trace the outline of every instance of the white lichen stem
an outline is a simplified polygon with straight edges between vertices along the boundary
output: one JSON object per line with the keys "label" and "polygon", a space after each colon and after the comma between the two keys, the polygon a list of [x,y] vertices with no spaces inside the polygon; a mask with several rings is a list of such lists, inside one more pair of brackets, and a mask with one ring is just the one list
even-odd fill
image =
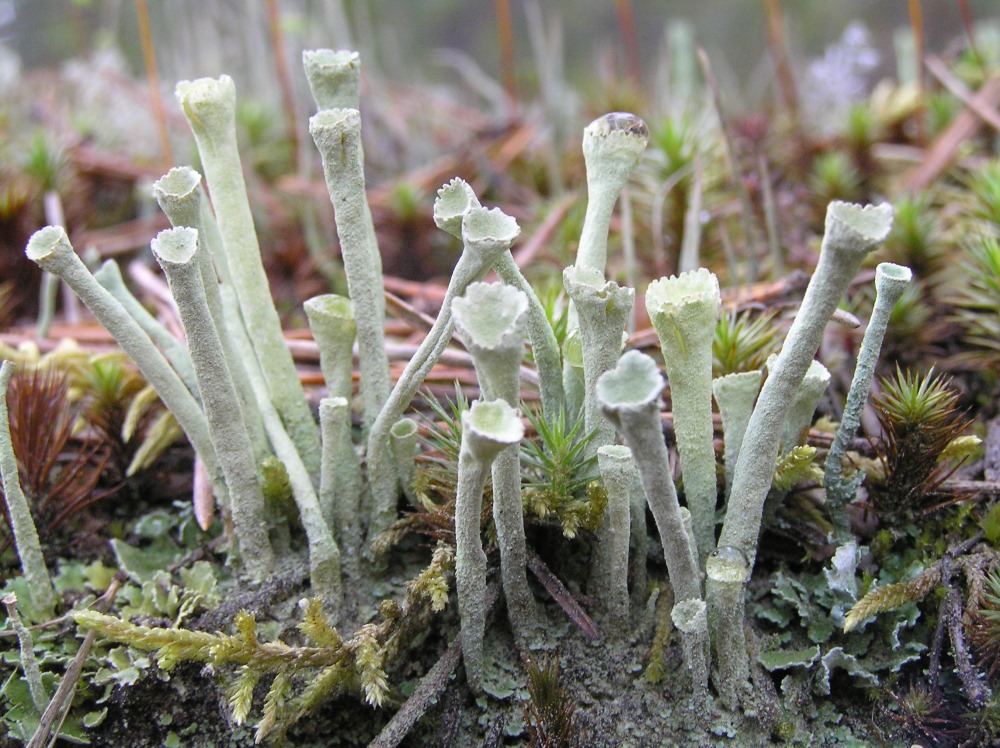
{"label": "white lichen stem", "polygon": [[189,353],[178,339],[171,334],[162,324],[151,315],[126,286],[118,265],[114,260],[107,260],[93,274],[94,278],[121,304],[162,352],[187,387],[196,398],[200,397]]}
{"label": "white lichen stem", "polygon": [[721,701],[729,708],[735,710],[745,698],[749,684],[749,665],[747,645],[744,628],[744,603],[745,587],[750,575],[750,567],[744,555],[738,549],[721,546],[708,557],[706,564],[706,592],[708,600],[709,624],[716,652],[716,685]]}
{"label": "white lichen stem", "polygon": [[[455,299],[453,306],[456,328],[473,358],[485,401],[500,400],[515,408],[519,405],[519,368],[523,353],[529,301],[523,292],[503,284],[472,283],[463,296]],[[516,445],[500,451],[492,466],[493,510],[501,561],[501,573],[509,618],[519,642],[528,643],[537,618],[537,610],[527,581],[526,568],[526,550],[521,489],[520,451]]]}
{"label": "white lichen stem", "polygon": [[876,366],[893,308],[913,277],[909,268],[889,263],[880,263],[875,270],[876,301],[858,355],[855,369],[841,421],[827,457],[825,467],[825,484],[829,511],[838,535],[846,543],[849,526],[844,508],[853,498],[864,475],[859,471],[854,477],[844,477],[842,462],[849,443],[858,429],[862,412],[870,390]]}
{"label": "white lichen stem", "polygon": [[0,367],[0,477],[15,547],[24,576],[32,596],[32,601],[41,614],[47,618],[53,615],[56,602],[55,592],[45,562],[35,524],[26,498],[20,484],[17,462],[12,443],[7,398],[8,385],[16,367],[13,362],[5,360]]}
{"label": "white lichen stem", "polygon": [[[825,327],[844,292],[866,256],[885,239],[891,229],[893,209],[887,204],[866,207],[835,201],[828,207],[824,237],[818,264],[788,335],[763,387],[748,426],[738,459],[719,546],[738,554],[746,566],[748,579],[755,561],[764,505],[773,479],[786,413],[819,347]],[[728,621],[733,628],[743,623],[745,609],[743,583],[739,593],[709,587],[709,606],[720,621]],[[746,649],[737,642],[718,646],[718,669],[731,668],[736,677],[745,679],[748,669]]]}
{"label": "white lichen stem", "polygon": [[411,418],[404,417],[395,423],[390,430],[390,445],[397,478],[404,496],[415,506],[416,502],[416,496],[412,486],[415,469],[414,461],[418,451],[418,427],[416,421]]}
{"label": "white lichen stem", "polygon": [[264,498],[258,479],[253,449],[242,416],[242,407],[222,351],[222,343],[207,303],[198,257],[198,235],[196,229],[181,227],[160,232],[151,245],[153,254],[163,269],[177,305],[202,398],[209,430],[229,490],[231,511],[241,558],[253,578],[267,578],[273,573],[275,558],[267,533],[267,515]]}
{"label": "white lichen stem", "polygon": [[216,80],[207,78],[180,82],[176,89],[177,98],[194,134],[211,195],[233,285],[245,325],[252,333],[250,337],[259,367],[264,375],[269,395],[310,473],[318,477],[320,466],[320,447],[318,429],[310,411],[291,355],[285,342],[279,317],[273,304],[252,217],[236,141],[235,116],[235,89],[232,79],[225,75]]}
{"label": "white lichen stem", "polygon": [[319,110],[345,108],[359,109],[360,99],[359,89],[361,64],[359,54],[353,51],[345,50],[318,49],[314,50],[304,50],[302,56],[303,64],[310,90]]}
{"label": "white lichen stem", "polygon": [[223,354],[240,402],[240,411],[258,464],[271,454],[259,409],[246,373],[247,359],[236,348],[229,330],[238,325],[243,326],[242,315],[239,311],[238,302],[227,305],[224,301],[217,272],[218,259],[225,257],[219,245],[211,252],[211,233],[206,227],[206,213],[201,209],[204,198],[200,174],[189,167],[175,167],[154,183],[154,197],[174,227],[190,227],[198,232],[199,250],[196,255],[208,307],[221,341]]}
{"label": "white lichen stem", "polygon": [[584,267],[571,266],[563,270],[564,287],[577,312],[581,339],[584,380],[584,420],[585,434],[596,433],[587,446],[587,456],[595,456],[600,447],[613,444],[615,440],[615,426],[603,415],[596,393],[597,378],[617,364],[621,351],[625,328],[634,303],[635,291],[604,279],[603,273]]}
{"label": "white lichen stem", "polygon": [[11,591],[0,600],[4,605],[7,611],[7,618],[18,640],[20,656],[20,665],[29,689],[32,703],[38,716],[42,715],[48,706],[50,697],[42,681],[42,676],[34,650],[34,643],[30,631],[24,626],[17,609],[17,595]]}
{"label": "white lichen stem", "polygon": [[199,404],[177,374],[138,324],[116,300],[97,282],[74,251],[64,230],[58,227],[46,227],[35,233],[31,238],[26,249],[27,256],[45,269],[57,275],[68,284],[131,359],[136,363],[144,377],[154,388],[167,409],[171,412],[204,462],[217,497],[224,501],[227,495],[226,484],[209,433],[207,422]]}
{"label": "white lichen stem", "polygon": [[[277,411],[267,396],[267,386],[260,368],[253,360],[247,365],[247,373],[256,398],[261,404],[261,416],[275,455],[285,467],[301,522],[306,533],[309,552],[311,594],[322,599],[326,611],[335,619],[340,609],[343,597],[340,549],[324,516],[310,473],[302,460]],[[249,354],[252,345],[245,330],[241,327],[232,331],[237,348]]]}
{"label": "white lichen stem", "polygon": [[597,382],[597,394],[604,412],[622,434],[632,453],[641,476],[644,489],[659,532],[676,601],[701,597],[699,574],[689,538],[686,534],[673,480],[669,470],[669,460],[660,422],[660,396],[664,383],[653,360],[639,351],[629,351],[621,357],[616,367],[602,375]]}
{"label": "white lichen stem", "polygon": [[710,642],[709,644],[707,608],[705,601],[700,599],[687,599],[676,604],[671,611],[671,619],[681,633],[683,651],[685,665],[691,675],[693,691],[692,702],[698,705],[699,711],[703,710],[708,691]]}
{"label": "white lichen stem", "polygon": [[500,254],[507,251],[519,233],[516,221],[498,209],[488,210],[480,207],[471,209],[462,215],[463,251],[453,272],[438,316],[419,347],[400,376],[385,405],[372,426],[368,439],[368,468],[373,500],[373,513],[369,523],[368,535],[369,541],[388,528],[395,519],[398,483],[392,463],[389,439],[390,429],[402,416],[422,383],[449,343],[454,330],[452,307],[454,299],[462,294],[470,284],[481,279],[493,265]]}
{"label": "white lichen stem", "polygon": [[675,431],[687,505],[691,511],[699,558],[703,560],[715,546],[715,514],[718,495],[712,421],[712,346],[714,329],[721,310],[721,294],[716,276],[703,268],[695,271],[657,280],[650,284],[646,294],[646,305],[660,342],[670,390]]}
{"label": "white lichen stem", "polygon": [[523,425],[517,411],[502,400],[476,401],[463,415],[455,513],[456,583],[461,624],[462,654],[469,686],[475,692],[481,691],[483,679],[483,645],[486,617],[486,586],[487,560],[480,535],[483,490],[493,461],[503,449],[516,446],[523,436]]}
{"label": "white lichen stem", "polygon": [[356,108],[322,110],[309,120],[309,130],[321,154],[327,185],[334,211],[342,258],[355,315],[359,355],[360,385],[364,431],[370,429],[387,401],[391,386],[388,362],[385,352],[384,329],[385,310],[381,260],[365,190],[364,161],[362,148],[360,115]]}
{"label": "white lichen stem", "polygon": [[[538,375],[543,414],[550,423],[559,417],[564,405],[561,356],[555,335],[546,315],[543,305],[508,251],[501,254],[494,264],[493,269],[501,280],[524,293],[528,300],[528,317],[527,328]],[[460,178],[454,178],[439,190],[434,212],[435,225],[461,240],[462,217],[471,209],[482,207],[470,185]]]}
{"label": "white lichen stem", "polygon": [[353,372],[353,349],[357,328],[353,305],[349,298],[333,294],[326,294],[309,299],[303,304],[312,333],[320,354],[320,365],[330,396],[351,399],[353,392],[352,378]]}
{"label": "white lichen stem", "polygon": [[[795,447],[804,442],[804,437],[807,433],[819,404],[828,389],[831,376],[829,371],[819,362],[814,360],[809,366],[788,409],[782,431],[782,444],[780,448],[782,454],[787,454]],[[769,366],[776,361],[776,357],[770,357]]]}
{"label": "white lichen stem", "polygon": [[606,270],[608,233],[612,214],[619,195],[645,149],[649,139],[648,129],[641,119],[632,114],[616,112],[602,116],[590,123],[584,130],[583,149],[586,170],[588,201],[576,261],[576,266],[590,268],[604,274]]}
{"label": "white lichen stem", "polygon": [[729,498],[736,464],[746,430],[762,382],[762,370],[732,373],[713,379],[712,388],[722,421],[724,440],[725,489],[725,500]]}
{"label": "white lichen stem", "polygon": [[360,543],[360,502],[363,486],[359,462],[350,437],[351,425],[349,401],[343,397],[327,397],[320,400],[319,413],[323,449],[320,481],[319,498],[322,513],[329,527],[335,534],[345,561],[345,568],[349,562],[356,564]]}
{"label": "white lichen stem", "polygon": [[607,507],[605,521],[600,528],[591,569],[588,593],[595,598],[607,617],[609,634],[619,640],[629,636],[629,595],[628,586],[629,546],[631,530],[631,494],[638,474],[630,449],[622,445],[606,445],[598,449],[597,454],[600,473],[607,496]]}
{"label": "white lichen stem", "polygon": [[826,324],[865,256],[883,241],[891,228],[892,210],[888,204],[866,207],[835,201],[828,207],[825,233],[818,264],[777,360],[764,385],[749,423],[735,471],[733,486],[719,545],[737,548],[744,554],[751,569],[755,560],[764,502],[770,488],[778,454],[786,412],[819,347]]}

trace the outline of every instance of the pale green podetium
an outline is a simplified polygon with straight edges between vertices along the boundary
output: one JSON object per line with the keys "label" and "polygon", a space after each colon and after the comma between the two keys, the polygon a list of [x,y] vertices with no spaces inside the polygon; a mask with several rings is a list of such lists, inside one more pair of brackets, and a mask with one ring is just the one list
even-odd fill
{"label": "pale green podetium", "polygon": [[302,51],[303,65],[312,95],[319,110],[343,108],[359,109],[359,85],[361,64],[359,55],[356,51],[343,50],[317,49]]}
{"label": "pale green podetium", "polygon": [[652,358],[638,351],[630,351],[621,356],[617,366],[598,378],[596,390],[603,411],[621,433],[632,454],[640,473],[647,500],[654,517],[663,546],[669,574],[677,602],[692,598],[700,598],[699,571],[693,562],[689,538],[686,534],[674,483],[670,473],[668,456],[660,419],[660,397],[664,383]]}
{"label": "pale green podetium", "polygon": [[363,485],[359,462],[351,440],[351,417],[349,401],[345,397],[332,396],[321,399],[319,409],[323,451],[319,495],[320,506],[324,519],[336,538],[345,559],[345,568],[349,562],[356,564],[356,556],[361,540],[359,514]]}
{"label": "pale green podetium", "polygon": [[[547,318],[545,309],[508,251],[500,255],[492,268],[502,281],[524,293],[528,300],[528,316],[527,329],[538,374],[543,413],[549,422],[553,422],[560,414],[564,403],[560,352],[554,332]],[[462,216],[471,209],[481,207],[479,201],[471,187],[463,179],[455,178],[446,184],[439,190],[434,212],[434,219],[439,228],[461,240]]]}
{"label": "pale green podetium", "polygon": [[413,487],[413,480],[415,472],[415,461],[418,451],[418,424],[413,418],[404,417],[397,421],[390,430],[390,445],[397,478],[404,495],[413,506],[417,506],[416,497]]}
{"label": "pale green podetium", "polygon": [[[198,230],[199,249],[197,256],[208,307],[220,336],[224,356],[240,401],[242,414],[258,465],[272,454],[255,397],[245,368],[253,355],[252,350],[245,352],[237,347],[232,329],[243,330],[243,322],[237,300],[233,298],[232,283],[228,282],[224,290],[220,284],[215,261],[223,257],[223,251],[219,245],[212,251],[210,235],[205,226],[207,213],[202,210],[203,196],[200,174],[187,166],[172,169],[153,184],[156,200],[175,228],[185,226]],[[167,354],[169,350],[153,338]],[[224,300],[224,295],[229,297],[228,305]]]}
{"label": "pale green podetium", "polygon": [[311,332],[319,350],[321,371],[331,397],[340,397],[350,400],[353,394],[353,346],[356,336],[357,326],[353,304],[349,298],[333,294],[325,294],[308,299],[303,305],[309,322]]}
{"label": "pale green podetium", "polygon": [[604,412],[622,434],[636,462],[648,502],[658,529],[678,614],[685,626],[681,629],[687,665],[695,679],[696,692],[705,686],[708,633],[703,617],[697,614],[696,605],[682,605],[688,601],[702,601],[700,576],[694,544],[684,527],[684,521],[669,467],[669,461],[660,419],[661,394],[664,382],[653,359],[638,351],[629,351],[622,356],[615,368],[605,373],[598,379],[596,392]]}
{"label": "pale green podetium", "polygon": [[629,612],[628,569],[631,522],[631,496],[638,474],[630,449],[622,445],[604,445],[597,450],[598,464],[602,480],[607,496],[606,518],[598,533],[598,544],[594,552],[588,589],[588,594],[596,598],[608,619],[608,634],[623,639],[629,635]]}
{"label": "pale green podetium", "polygon": [[[473,357],[484,401],[502,400],[515,409],[519,403],[519,371],[523,354],[529,302],[527,296],[519,290],[504,284],[472,283],[463,296],[455,299],[453,307],[456,331]],[[518,446],[511,446],[500,452],[492,466],[493,510],[501,561],[501,571],[509,618],[518,641],[527,645],[537,618],[537,613],[526,575],[526,547],[521,489],[520,455]]]}
{"label": "pale green podetium", "polygon": [[779,450],[785,416],[821,342],[825,327],[844,292],[866,256],[885,240],[892,226],[892,209],[890,205],[864,206],[834,201],[828,207],[825,231],[819,261],[787,337],[763,387],[750,420],[736,467],[730,501],[719,544],[739,549],[745,556],[751,569],[755,560],[764,501],[770,488]]}
{"label": "pale green podetium", "polygon": [[176,338],[157,320],[150,313],[132,293],[127,287],[117,263],[113,260],[107,260],[93,273],[94,277],[127,311],[162,352],[187,387],[196,398],[200,398],[189,353],[180,341]]}
{"label": "pale green podetium", "polygon": [[724,438],[725,490],[725,497],[728,502],[732,484],[734,471],[745,433],[762,381],[762,370],[754,370],[747,372],[737,372],[713,379],[712,390],[721,416]]}
{"label": "pale green podetium", "polygon": [[309,130],[321,155],[328,189],[333,206],[349,293],[354,306],[359,354],[363,423],[366,432],[370,429],[389,397],[391,382],[384,338],[385,309],[381,259],[366,197],[360,114],[356,108],[322,110],[309,120]]}
{"label": "pale green podetium", "polygon": [[227,488],[209,433],[208,425],[200,405],[148,336],[122,306],[95,280],[72,247],[63,228],[49,226],[33,234],[26,248],[27,257],[66,282],[123,350],[136,364],[145,378],[154,388],[166,407],[174,416],[205,465],[216,496],[224,502],[227,496]]}
{"label": "pale green podetium", "polygon": [[462,415],[462,437],[459,457],[458,480],[455,515],[456,557],[456,583],[461,625],[462,654],[469,686],[475,692],[481,691],[483,679],[483,643],[485,632],[487,558],[483,549],[480,533],[483,491],[494,459],[503,449],[519,445],[525,431],[518,412],[501,399],[487,402],[477,401]]}
{"label": "pale green podetium", "polygon": [[751,570],[745,555],[738,549],[727,546],[719,546],[706,560],[706,591],[708,599],[708,616],[717,655],[715,675],[717,691],[723,704],[734,710],[746,699],[749,682],[749,666],[743,616],[744,606],[745,584],[749,581]]}
{"label": "pale green podetium", "polygon": [[[886,239],[892,224],[892,209],[890,205],[864,206],[834,201],[828,206],[824,236],[819,261],[780,353],[762,389],[747,429],[737,463],[719,547],[732,549],[745,559],[748,579],[755,562],[764,506],[772,481],[779,451],[785,417],[798,389],[818,350],[825,328],[841,297],[867,255]],[[713,592],[709,586],[709,607],[725,620],[742,621],[745,613],[744,594]],[[718,667],[724,663],[737,669],[740,676],[749,670],[747,650],[737,644],[729,646],[717,645]]]}
{"label": "pale green podetium", "polygon": [[660,342],[670,390],[675,431],[687,504],[691,511],[699,558],[703,560],[715,546],[715,513],[718,494],[712,420],[712,345],[715,326],[721,311],[721,296],[717,276],[702,268],[695,271],[653,281],[646,291],[646,306]]}
{"label": "pale green podetium", "polygon": [[310,411],[290,352],[284,338],[279,317],[273,304],[254,226],[237,146],[235,123],[235,87],[231,78],[224,75],[217,79],[205,78],[177,83],[177,98],[194,134],[211,195],[233,285],[257,360],[265,378],[269,395],[310,474],[318,477],[320,467],[320,446],[318,429]]}
{"label": "pale green podetium", "polygon": [[[585,268],[598,272],[602,277],[606,274],[608,236],[614,207],[623,188],[646,148],[649,138],[648,128],[642,119],[630,113],[614,112],[598,117],[584,129],[582,145],[586,170],[588,200],[575,263],[576,268]],[[562,374],[566,416],[572,421],[579,416],[585,397],[586,386],[582,364],[580,333],[575,305],[571,303],[566,340],[564,344]]]}
{"label": "pale green podetium", "polygon": [[273,572],[275,557],[267,533],[267,515],[264,498],[258,479],[253,451],[241,412],[241,405],[222,351],[222,344],[207,304],[201,272],[198,266],[198,235],[195,229],[184,227],[162,231],[151,243],[152,252],[165,273],[181,319],[202,398],[209,429],[230,493],[230,505],[241,557],[248,571],[256,578],[266,578]]}
{"label": "pale green podetium", "polygon": [[[471,283],[482,279],[503,252],[507,252],[520,232],[516,220],[499,210],[479,207],[468,210],[461,216],[463,251],[453,271],[438,317],[400,376],[387,401],[372,427],[368,440],[368,467],[373,499],[373,512],[368,531],[369,541],[386,530],[396,518],[396,502],[398,495],[398,482],[391,456],[390,429],[402,416],[420,386],[450,342],[454,329],[452,307],[454,299],[461,295]],[[436,203],[435,214],[439,211]]]}
{"label": "pale green podetium", "polygon": [[0,367],[0,476],[15,546],[22,568],[22,572],[30,590],[33,602],[44,616],[51,617],[54,613],[56,597],[44,559],[37,530],[19,480],[17,462],[12,445],[7,398],[8,384],[14,372],[14,363],[5,360]]}
{"label": "pale green podetium", "polygon": [[596,455],[600,447],[613,444],[615,440],[615,426],[602,414],[596,394],[596,383],[599,376],[616,365],[622,350],[625,327],[634,303],[635,289],[620,286],[612,281],[606,281],[600,272],[586,267],[571,266],[563,270],[564,288],[572,301],[578,317],[584,378],[584,423],[585,433],[597,432],[586,448],[588,456]]}
{"label": "pale green podetium", "polygon": [[876,269],[876,298],[871,317],[863,338],[842,419],[828,454],[825,467],[825,484],[830,511],[838,538],[845,543],[849,539],[849,526],[844,508],[853,498],[863,478],[863,473],[859,472],[851,477],[844,477],[842,462],[848,445],[858,428],[862,411],[867,400],[883,341],[894,306],[911,281],[912,273],[909,268],[891,263],[880,263]]}
{"label": "pale green podetium", "polygon": [[[831,378],[830,372],[818,361],[813,360],[800,384],[786,415],[782,433],[781,453],[788,454],[793,448],[804,443],[817,408],[828,388]],[[768,369],[776,362],[776,355],[768,358]]]}
{"label": "pale green podetium", "polygon": [[611,218],[618,196],[648,145],[649,131],[643,119],[629,113],[613,112],[597,118],[584,129],[582,145],[586,169],[588,202],[575,265],[579,267],[587,267],[605,274],[607,260],[607,242]]}

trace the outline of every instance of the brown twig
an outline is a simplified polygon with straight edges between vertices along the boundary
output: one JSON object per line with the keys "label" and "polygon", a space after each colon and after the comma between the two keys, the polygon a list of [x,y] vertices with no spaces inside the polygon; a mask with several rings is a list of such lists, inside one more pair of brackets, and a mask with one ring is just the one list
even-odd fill
{"label": "brown twig", "polygon": [[167,127],[162,100],[160,94],[158,71],[152,37],[147,0],[136,0],[136,7],[141,45],[151,107],[157,126],[160,143],[162,171],[168,171],[174,163],[172,153],[169,131]]}
{"label": "brown twig", "polygon": [[977,115],[985,122],[998,131],[1000,131],[1000,115],[995,108],[984,106],[958,76],[954,75],[940,58],[934,55],[929,55],[925,61],[926,66],[933,76],[963,103],[966,107]]}
{"label": "brown twig", "polygon": [[[68,668],[56,692],[50,701],[43,714],[36,730],[26,748],[42,748],[47,742],[56,723],[70,706],[87,657],[93,645],[97,632],[92,629],[86,635],[77,653]],[[107,613],[124,578],[115,575],[105,592],[96,602],[94,607],[102,613]]]}
{"label": "brown twig", "polygon": [[[451,675],[457,667],[462,651],[460,637],[456,637],[442,656],[423,677],[411,695],[374,740],[370,743],[368,748],[396,748],[427,710],[436,702],[447,686]],[[488,586],[486,600],[486,615],[489,616],[499,596],[499,584],[495,582]]]}
{"label": "brown twig", "polygon": [[600,640],[600,633],[596,625],[558,578],[532,548],[527,548],[527,566],[547,591],[573,622],[577,624],[586,636],[592,640],[596,641]]}
{"label": "brown twig", "polygon": [[504,91],[511,106],[516,106],[515,59],[511,7],[509,0],[494,0],[500,54],[501,80]]}
{"label": "brown twig", "polygon": [[780,0],[763,0],[767,22],[767,30],[769,50],[775,67],[776,75],[784,104],[792,115],[797,119],[799,109],[797,88],[793,72],[788,58],[784,22],[781,7]]}
{"label": "brown twig", "polygon": [[948,604],[947,623],[953,659],[963,688],[971,706],[977,709],[983,708],[992,697],[991,689],[983,682],[981,674],[973,666],[970,654],[966,645],[962,620],[963,616],[963,609],[958,590],[954,587],[949,587],[947,594]]}
{"label": "brown twig", "polygon": [[[906,190],[912,193],[920,192],[928,187],[952,162],[961,146],[982,127],[983,120],[969,105],[930,146],[921,162],[909,175],[905,180]],[[1000,102],[1000,77],[994,77],[987,81],[970,100],[975,102],[976,108],[995,109]]]}

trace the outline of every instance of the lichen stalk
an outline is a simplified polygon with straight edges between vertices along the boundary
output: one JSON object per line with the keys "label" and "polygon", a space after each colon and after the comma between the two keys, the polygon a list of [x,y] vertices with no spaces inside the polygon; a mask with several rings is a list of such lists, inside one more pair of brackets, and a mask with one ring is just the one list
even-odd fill
{"label": "lichen stalk", "polygon": [[[732,548],[745,558],[749,576],[755,562],[764,506],[771,485],[781,440],[783,423],[789,406],[819,347],[826,324],[864,258],[888,236],[892,222],[892,208],[887,204],[868,207],[834,201],[828,207],[823,241],[819,261],[780,353],[763,387],[749,422],[735,470],[732,489],[718,548]],[[725,593],[716,587],[709,589],[709,609],[726,609],[724,619],[742,622],[745,608],[743,594]],[[741,678],[748,670],[746,650],[732,645],[725,656],[720,655],[719,666],[726,660],[735,658],[741,662],[727,663]]]}
{"label": "lichen stalk", "polygon": [[720,699],[729,708],[735,710],[745,698],[749,684],[749,664],[744,626],[744,601],[745,587],[750,575],[750,566],[742,553],[736,548],[721,546],[709,556],[706,562],[706,587],[709,622],[716,654],[715,680]]}
{"label": "lichen stalk", "polygon": [[362,402],[362,421],[366,432],[371,428],[389,397],[391,381],[384,339],[384,294],[381,259],[366,197],[360,116],[356,108],[322,110],[309,120],[309,130],[321,154],[327,185],[334,208],[336,224],[350,297],[353,303],[356,321]]}
{"label": "lichen stalk", "polygon": [[92,274],[98,283],[108,291],[126,310],[162,352],[187,387],[196,398],[200,397],[189,353],[180,342],[157,320],[145,308],[126,286],[118,264],[113,260],[107,260]]}
{"label": "lichen stalk", "polygon": [[870,390],[876,366],[893,308],[913,277],[909,268],[889,263],[880,263],[876,269],[876,298],[873,310],[858,353],[857,362],[841,421],[826,459],[825,470],[825,484],[829,509],[838,537],[846,539],[849,527],[844,507],[852,500],[863,477],[861,472],[852,477],[844,477],[842,462],[849,443],[858,429],[862,412]]}
{"label": "lichen stalk", "polygon": [[[831,376],[829,371],[819,362],[814,360],[810,364],[798,388],[786,414],[782,432],[782,440],[781,453],[786,454],[803,441],[803,435],[807,433],[818,405],[828,389]],[[773,362],[769,358],[769,365]]]}
{"label": "lichen stalk", "polygon": [[647,602],[648,586],[647,562],[649,539],[647,530],[646,511],[647,503],[641,477],[637,468],[633,468],[633,476],[629,492],[630,514],[630,544],[632,551],[632,575],[633,583],[630,597],[634,606],[641,610]]}
{"label": "lichen stalk", "polygon": [[452,307],[454,299],[464,293],[467,287],[484,276],[502,253],[507,251],[520,232],[516,221],[499,209],[472,208],[461,215],[463,250],[453,272],[437,318],[400,376],[385,405],[373,424],[368,439],[368,468],[373,500],[373,512],[369,524],[368,535],[369,541],[388,528],[395,519],[398,484],[392,464],[389,440],[390,429],[403,414],[422,383],[449,343],[454,330]]}
{"label": "lichen stalk", "polygon": [[177,374],[134,319],[127,312],[94,278],[74,251],[63,228],[50,226],[37,231],[29,241],[26,250],[27,257],[66,282],[138,367],[143,376],[154,388],[167,409],[172,413],[205,464],[215,494],[223,501],[227,495],[226,484],[209,433],[207,422],[199,404]]}
{"label": "lichen stalk", "polygon": [[693,562],[694,555],[684,527],[675,487],[669,468],[669,460],[660,422],[660,394],[665,385],[653,359],[638,351],[628,351],[620,358],[617,366],[600,377],[597,383],[597,395],[604,412],[622,434],[627,445],[631,450],[642,479],[643,486],[661,538],[671,584],[677,601],[701,597],[698,568]]}
{"label": "lichen stalk", "polygon": [[360,500],[363,485],[359,462],[350,437],[351,425],[349,401],[343,397],[326,397],[321,400],[319,408],[321,439],[323,445],[319,492],[318,496],[323,516],[328,526],[335,535],[345,560],[345,565],[356,556],[360,543],[360,524],[359,520]]}
{"label": "lichen stalk", "polygon": [[502,400],[477,401],[462,415],[463,428],[459,459],[455,517],[456,551],[456,583],[461,624],[462,654],[469,686],[478,693],[481,689],[483,678],[483,643],[486,619],[486,585],[487,561],[480,535],[483,490],[493,461],[502,450],[518,444],[523,436],[523,425],[517,411]]}
{"label": "lichen stalk", "polygon": [[596,432],[587,447],[588,456],[596,455],[600,447],[613,444],[615,440],[615,426],[602,414],[596,393],[597,378],[617,364],[622,348],[624,330],[633,306],[635,294],[634,289],[623,287],[612,281],[606,281],[600,272],[584,267],[570,266],[563,271],[564,287],[577,312],[581,338],[584,379],[584,425],[586,433]]}
{"label": "lichen stalk", "polygon": [[631,493],[638,474],[630,449],[622,445],[605,445],[598,449],[597,454],[600,473],[607,496],[607,508],[605,520],[598,532],[598,542],[591,567],[588,593],[595,598],[607,617],[609,635],[620,638],[626,637],[629,632],[629,600],[628,580],[629,546],[631,530]]}
{"label": "lichen stalk", "polygon": [[321,370],[331,397],[341,397],[350,400],[353,393],[352,379],[353,369],[353,346],[356,336],[357,326],[352,302],[349,298],[333,294],[326,294],[310,298],[303,304],[314,339],[319,349]]}
{"label": "lichen stalk", "polygon": [[[523,355],[529,303],[527,296],[515,288],[502,284],[472,283],[464,295],[454,300],[453,309],[456,328],[473,357],[482,390],[483,400],[500,400],[515,408],[519,405],[519,368]],[[509,620],[519,641],[527,643],[537,618],[537,612],[526,574],[526,544],[524,527],[519,448],[515,445],[502,450],[492,464],[493,510],[501,561],[501,573]]]}
{"label": "lichen stalk", "polygon": [[[323,601],[325,611],[335,620],[339,612],[343,596],[340,549],[324,517],[310,473],[299,454],[296,446],[285,429],[278,412],[267,396],[267,385],[260,368],[252,359],[247,365],[247,373],[256,398],[261,404],[261,416],[275,455],[285,467],[301,522],[306,533],[309,552],[311,594]],[[232,332],[237,348],[248,353],[252,350],[247,332],[241,327]]]}
{"label": "lichen stalk", "polygon": [[359,109],[360,99],[359,87],[361,63],[358,52],[347,50],[315,49],[317,50],[304,50],[302,54],[303,64],[310,90],[319,110],[345,108]]}
{"label": "lichen stalk", "polygon": [[237,147],[235,124],[235,88],[231,78],[225,75],[217,79],[205,78],[177,83],[176,92],[177,98],[194,134],[212,198],[233,285],[246,328],[253,331],[250,339],[260,368],[264,375],[269,396],[311,474],[318,475],[320,464],[320,447],[318,430],[310,411],[290,352],[285,342],[279,317],[271,299],[269,284],[262,262]]}
{"label": "lichen stalk", "polygon": [[220,337],[223,355],[240,401],[241,414],[258,464],[271,454],[258,405],[247,377],[245,357],[235,348],[232,335],[227,333],[235,325],[244,325],[237,301],[228,305],[224,302],[217,272],[217,261],[225,256],[220,245],[211,250],[211,234],[206,225],[206,213],[201,209],[204,201],[201,174],[188,167],[175,167],[154,183],[154,197],[174,227],[189,227],[197,230],[199,249],[196,255],[208,308]]}
{"label": "lichen stalk", "polygon": [[[559,416],[564,404],[561,356],[554,332],[547,318],[546,311],[509,251],[501,254],[492,267],[503,282],[514,287],[525,294],[528,300],[528,313],[527,330],[539,379],[539,386],[543,415],[551,423]],[[434,218],[438,227],[460,239],[462,216],[471,209],[481,207],[479,201],[471,187],[463,179],[455,178],[440,189],[435,207]]]}
{"label": "lichen stalk", "polygon": [[892,225],[892,210],[890,205],[866,206],[833,201],[828,208],[825,231],[819,261],[774,367],[763,387],[750,420],[735,470],[732,491],[719,545],[736,548],[744,554],[751,569],[755,560],[763,507],[773,476],[786,412],[819,347],[826,324],[864,258],[886,238]]}
{"label": "lichen stalk", "polygon": [[241,557],[248,571],[256,578],[269,577],[273,570],[275,558],[267,533],[265,500],[258,480],[253,450],[241,413],[241,405],[222,351],[222,343],[208,307],[198,260],[198,235],[195,229],[183,227],[162,231],[151,243],[153,254],[163,269],[177,305],[202,398],[209,430],[230,494],[230,506]]}
{"label": "lichen stalk", "polygon": [[713,379],[712,388],[722,421],[724,441],[725,497],[727,502],[730,495],[736,463],[743,441],[745,433],[762,382],[762,370],[754,370],[747,372],[737,372]]}
{"label": "lichen stalk", "polygon": [[606,270],[608,233],[612,214],[619,195],[646,148],[649,138],[648,128],[641,119],[632,114],[617,112],[598,117],[584,129],[583,150],[586,169],[588,201],[575,266],[590,268],[604,274]]}
{"label": "lichen stalk", "polygon": [[403,493],[410,502],[415,504],[416,497],[412,485],[415,468],[414,462],[418,448],[418,427],[415,420],[404,417],[395,423],[390,430],[390,444],[396,475]]}
{"label": "lichen stalk", "polygon": [[43,555],[37,530],[26,498],[20,484],[16,457],[11,437],[7,396],[8,385],[16,367],[13,362],[5,360],[0,367],[0,476],[15,546],[24,577],[31,592],[33,603],[46,618],[53,616],[56,602],[56,596]]}
{"label": "lichen stalk", "polygon": [[687,504],[691,512],[699,557],[703,560],[715,546],[715,514],[718,495],[712,421],[712,350],[713,334],[721,309],[721,296],[717,276],[702,268],[694,271],[653,281],[646,291],[646,306],[660,342],[670,389],[675,431]]}
{"label": "lichen stalk", "polygon": [[[692,701],[696,704],[703,705],[708,692],[709,672],[708,659],[710,648],[708,628],[707,606],[703,599],[688,599],[677,603],[671,611],[671,619],[681,633],[684,661],[692,679],[693,697]],[[700,711],[705,707],[699,706]]]}

